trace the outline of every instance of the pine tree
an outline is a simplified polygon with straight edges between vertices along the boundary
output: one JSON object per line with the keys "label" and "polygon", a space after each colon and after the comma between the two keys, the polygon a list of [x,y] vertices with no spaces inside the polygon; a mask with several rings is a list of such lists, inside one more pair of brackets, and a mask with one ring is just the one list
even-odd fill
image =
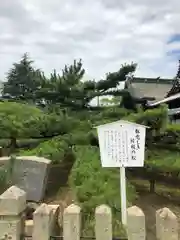
{"label": "pine tree", "polygon": [[44,81],[43,87],[37,91],[37,97],[45,99],[47,104],[58,104],[64,107],[69,107],[75,109],[90,108],[89,104],[93,98],[101,96],[105,96],[109,95],[114,96],[121,96],[125,95],[126,90],[118,89],[119,82],[126,81],[126,78],[129,74],[134,72],[136,68],[136,64],[122,65],[120,69],[116,72],[106,74],[106,79],[98,81],[92,80],[84,81],[83,79],[85,72],[81,60],[77,61],[75,60],[73,64],[69,66],[65,65],[61,75],[54,70],[50,77],[51,78]]}
{"label": "pine tree", "polygon": [[31,100],[35,98],[34,94],[40,85],[40,82],[38,76],[38,70],[35,70],[32,65],[33,61],[29,59],[28,55],[27,53],[23,55],[23,56],[19,63],[14,63],[12,68],[9,71],[7,75],[7,80],[3,85],[2,91],[3,95],[3,96],[8,95],[13,98],[16,99]]}

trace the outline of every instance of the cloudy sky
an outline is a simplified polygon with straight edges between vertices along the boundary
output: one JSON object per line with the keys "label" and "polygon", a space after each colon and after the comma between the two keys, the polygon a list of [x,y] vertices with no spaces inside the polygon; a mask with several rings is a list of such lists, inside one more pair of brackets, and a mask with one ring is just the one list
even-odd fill
{"label": "cloudy sky", "polygon": [[8,0],[4,1],[0,1],[0,79],[3,80],[6,72],[11,66],[14,61],[18,61],[24,52],[29,52],[31,57],[35,60],[36,66],[43,69],[48,74],[54,67],[60,72],[65,63],[70,64],[76,58],[82,58],[86,70],[87,78],[94,78],[98,79],[104,76],[106,72],[119,70],[118,69],[122,63],[134,61],[138,63],[138,69],[135,75],[157,77],[157,76],[168,77],[174,77],[177,67],[177,61],[180,57],[180,0],[128,0],[66,0]]}

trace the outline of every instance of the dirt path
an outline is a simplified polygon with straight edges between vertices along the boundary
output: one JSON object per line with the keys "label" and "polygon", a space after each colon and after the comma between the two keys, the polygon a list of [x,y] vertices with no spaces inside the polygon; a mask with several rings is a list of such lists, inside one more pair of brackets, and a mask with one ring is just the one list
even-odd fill
{"label": "dirt path", "polygon": [[141,193],[140,198],[134,203],[138,206],[144,211],[146,219],[146,220],[147,240],[156,240],[156,228],[155,224],[156,220],[155,219],[156,211],[161,208],[166,207],[168,208],[175,213],[179,220],[180,220],[180,205],[172,203],[171,201],[164,197],[154,194]]}
{"label": "dirt path", "polygon": [[[137,182],[135,183],[137,191],[139,191],[139,198],[132,204],[134,204],[141,208],[145,214],[146,220],[147,240],[156,240],[156,227],[155,222],[156,222],[155,218],[157,210],[165,207],[169,208],[178,218],[179,224],[179,230],[180,228],[180,189],[167,188],[166,186],[161,185],[157,185],[156,188],[156,193],[153,194],[149,193],[149,189],[148,188],[147,183],[140,181],[138,184],[138,180],[134,180]],[[180,230],[179,232],[179,238],[180,236]]]}

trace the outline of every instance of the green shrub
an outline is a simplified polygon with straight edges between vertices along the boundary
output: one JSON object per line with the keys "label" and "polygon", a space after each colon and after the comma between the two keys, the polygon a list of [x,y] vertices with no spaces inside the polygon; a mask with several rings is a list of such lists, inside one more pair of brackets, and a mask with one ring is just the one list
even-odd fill
{"label": "green shrub", "polygon": [[106,109],[102,111],[100,115],[101,115],[102,118],[107,118],[109,119],[114,118],[112,119],[117,118],[119,120],[126,116],[130,114],[130,111],[126,110],[125,108],[115,107],[106,107],[108,108],[104,108]]}
{"label": "green shrub", "polygon": [[69,146],[80,145],[90,145],[90,140],[89,133],[81,130],[82,131],[78,131],[76,130],[71,133],[67,134],[66,134],[58,138],[66,142]]}
{"label": "green shrub", "polygon": [[[83,146],[75,146],[73,149],[76,159],[76,160],[70,174],[69,181],[71,188],[74,192],[76,199],[80,204],[82,208],[83,212],[85,212],[86,220],[91,227],[93,224],[93,220],[91,219],[97,206],[103,204],[107,204],[112,207],[113,212],[114,216],[114,220],[120,224],[120,215],[121,203],[120,198],[119,169],[110,169],[102,168],[100,161],[99,150],[97,147]],[[134,187],[128,183],[127,186],[127,194],[128,204],[130,204],[136,196],[136,193]]]}
{"label": "green shrub", "polygon": [[[47,137],[51,137],[59,135],[62,135],[70,132],[79,125],[79,120],[75,119],[65,116],[61,116],[53,114],[50,115],[44,115],[37,117],[39,118],[31,119],[31,121],[27,123],[31,126],[32,134],[31,136]],[[36,132],[36,136],[35,134]]]}
{"label": "green shrub", "polygon": [[35,148],[31,150],[20,151],[20,155],[26,155],[30,156],[35,155],[40,156],[51,159],[54,163],[63,161],[64,157],[64,156],[68,151],[69,153],[70,148],[75,145],[90,145],[91,141],[91,136],[89,132],[86,133],[85,131],[73,131],[72,133],[66,134],[52,138],[52,140],[49,140],[41,143]]}
{"label": "green shrub", "polygon": [[[23,104],[12,102],[1,102],[0,105],[0,126],[1,138],[16,138],[29,136],[33,131],[35,129],[32,125],[32,130],[30,122],[45,114],[41,111],[41,110],[35,107],[33,107],[27,104]],[[36,131],[35,134],[37,134]]]}
{"label": "green shrub", "polygon": [[128,115],[130,112],[124,108],[116,107],[107,107],[103,109],[99,112],[96,112],[95,114],[90,113],[89,118],[93,124],[94,125],[99,125],[101,124],[110,122],[120,120],[124,117],[128,116]]}
{"label": "green shrub", "polygon": [[0,139],[0,146],[3,147],[8,147],[10,143],[10,140],[6,139]]}
{"label": "green shrub", "polygon": [[[35,147],[41,143],[45,141],[45,139],[43,138],[37,139],[33,139],[29,138],[31,139],[19,139],[17,140],[17,144],[19,148],[27,148],[31,149]],[[7,148],[10,144],[10,140],[8,139],[0,139],[0,146],[3,147]]]}
{"label": "green shrub", "polygon": [[145,168],[147,168],[152,171],[155,171],[161,173],[165,173],[169,172],[180,171],[180,152],[178,151],[170,151],[166,149],[154,149],[154,150],[150,152],[148,157],[145,162]]}
{"label": "green shrub", "polygon": [[167,125],[167,108],[164,106],[161,107],[156,109],[148,110],[144,112],[141,111],[141,112],[135,114],[131,114],[124,118],[124,119],[132,122],[136,122],[136,123],[148,126],[152,129],[159,132],[160,131],[165,129]]}
{"label": "green shrub", "polygon": [[52,140],[46,141],[42,143],[41,143],[35,148],[31,150],[26,150],[20,151],[20,155],[32,156],[34,155],[47,158],[51,160],[52,160],[53,163],[63,162],[66,158],[64,157],[72,150],[70,150],[72,146],[77,145],[90,145],[91,138],[90,137],[88,132],[82,131],[74,131],[74,132],[60,136],[52,138]]}
{"label": "green shrub", "polygon": [[31,150],[20,151],[19,155],[26,156],[37,156],[47,158],[51,160],[52,160],[53,163],[58,163],[63,162],[65,154],[69,151],[69,147],[67,143],[64,141],[57,141],[56,139],[52,139],[52,140],[47,141],[43,143],[40,143],[39,146]]}
{"label": "green shrub", "polygon": [[179,143],[180,141],[180,124],[168,124],[165,130],[165,135],[176,138]]}

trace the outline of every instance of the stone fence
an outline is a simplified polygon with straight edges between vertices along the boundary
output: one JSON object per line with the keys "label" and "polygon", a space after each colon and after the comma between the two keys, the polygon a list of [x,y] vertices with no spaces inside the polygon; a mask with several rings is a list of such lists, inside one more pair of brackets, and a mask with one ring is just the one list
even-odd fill
{"label": "stone fence", "polygon": [[[63,240],[80,240],[81,236],[81,210],[79,206],[73,204],[64,209],[58,205],[49,205],[42,203],[33,214],[33,220],[26,220],[25,214],[26,204],[26,192],[15,186],[12,186],[0,196],[0,239],[8,239],[15,240],[26,239],[26,236],[33,236],[29,239],[38,240],[49,240],[53,236],[63,235]],[[156,211],[156,217],[157,239],[162,240],[178,240],[178,225],[177,218],[167,207]],[[146,240],[145,220],[145,216],[142,210],[135,206],[133,206],[127,209],[127,237],[130,240]],[[105,205],[98,206],[95,211],[95,234],[96,240],[112,240],[112,218],[111,209]],[[63,229],[63,234],[59,233],[61,228]]]}

